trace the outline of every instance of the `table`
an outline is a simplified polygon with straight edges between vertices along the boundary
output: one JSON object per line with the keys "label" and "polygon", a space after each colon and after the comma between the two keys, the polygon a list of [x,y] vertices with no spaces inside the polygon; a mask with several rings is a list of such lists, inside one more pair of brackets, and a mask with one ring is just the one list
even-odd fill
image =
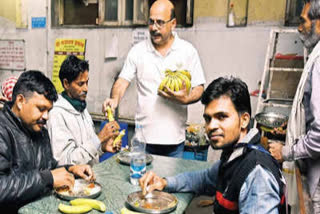
{"label": "table", "polygon": [[[121,208],[125,207],[125,202],[127,198],[128,194],[140,190],[139,186],[130,185],[129,176],[130,171],[129,166],[124,165],[117,162],[116,156],[113,157],[94,166],[93,169],[96,174],[97,180],[102,186],[102,194],[96,199],[103,201],[106,205],[107,211],[111,211],[115,214],[120,212]],[[200,161],[166,157],[153,155],[154,159],[152,163],[147,166],[147,170],[151,170],[162,176],[171,176],[182,172],[203,169],[210,167],[213,163]],[[51,213],[49,214],[59,213],[58,208],[59,203],[63,203],[68,204],[68,202],[59,199],[53,194],[51,194],[31,203],[28,204],[19,209],[19,213],[24,214],[44,214]],[[182,214],[194,196],[192,193],[176,193],[174,194],[178,199],[178,205],[176,210],[170,213],[175,214]],[[95,210],[91,210],[90,214],[97,213],[102,213]]]}

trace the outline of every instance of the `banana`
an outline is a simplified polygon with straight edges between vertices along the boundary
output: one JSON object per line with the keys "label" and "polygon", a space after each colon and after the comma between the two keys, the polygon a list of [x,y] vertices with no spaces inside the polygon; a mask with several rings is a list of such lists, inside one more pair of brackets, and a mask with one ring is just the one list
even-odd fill
{"label": "banana", "polygon": [[160,85],[158,89],[159,90],[163,90],[164,89],[164,85],[166,85],[169,79],[168,80],[168,76],[166,76],[162,81],[160,84]]}
{"label": "banana", "polygon": [[71,206],[60,203],[58,207],[59,210],[64,213],[71,214],[77,214],[86,213],[90,211],[91,209],[92,211],[92,207],[88,205],[83,205]]}
{"label": "banana", "polygon": [[124,207],[124,208],[121,209],[121,214],[141,214],[143,213],[137,212],[135,212],[128,209]]}
{"label": "banana", "polygon": [[174,82],[174,91],[179,91],[180,90],[178,80],[179,78],[175,76],[173,76]]}
{"label": "banana", "polygon": [[125,130],[124,128],[114,140],[113,143],[113,147],[116,147],[116,145],[122,138],[125,134]]}
{"label": "banana", "polygon": [[[172,81],[172,80],[171,76],[167,76],[168,80],[165,85],[170,88]],[[166,88],[165,87],[163,91],[167,92]]]}
{"label": "banana", "polygon": [[173,92],[175,89],[175,85],[174,87],[175,83],[175,80],[173,76],[172,75],[170,76],[171,80],[171,85],[170,83],[169,87]]}
{"label": "banana", "polygon": [[109,122],[111,122],[115,120],[111,109],[110,106],[107,106],[106,111],[107,111],[107,115]]}
{"label": "banana", "polygon": [[178,77],[176,75],[176,78],[178,85],[179,90],[181,90],[182,86],[183,88],[182,84],[182,80]]}
{"label": "banana", "polygon": [[94,209],[98,210],[102,212],[104,212],[106,211],[106,207],[104,203],[98,200],[83,198],[80,198],[72,200],[70,202],[71,205],[76,206],[85,205],[89,206]]}
{"label": "banana", "polygon": [[168,69],[166,69],[165,74],[167,75],[171,75],[172,74],[172,70]]}
{"label": "banana", "polygon": [[189,92],[189,91],[191,87],[191,83],[188,77],[180,73],[177,73],[177,75],[181,80],[185,82],[187,91]]}
{"label": "banana", "polygon": [[186,70],[178,70],[180,71],[176,71],[188,77],[188,78],[191,82],[191,74]]}

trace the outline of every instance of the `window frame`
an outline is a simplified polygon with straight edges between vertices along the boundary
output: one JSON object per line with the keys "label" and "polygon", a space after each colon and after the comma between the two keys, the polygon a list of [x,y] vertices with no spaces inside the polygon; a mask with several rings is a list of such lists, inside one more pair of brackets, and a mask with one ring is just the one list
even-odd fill
{"label": "window frame", "polygon": [[298,26],[300,22],[300,14],[295,14],[296,9],[298,5],[298,1],[303,1],[301,0],[287,0],[286,2],[285,19],[284,25],[287,26]]}
{"label": "window frame", "polygon": [[[138,0],[133,0],[133,20],[125,20],[126,10],[126,0],[118,0],[118,14],[117,21],[105,21],[105,5],[108,0],[97,0],[98,8],[98,16],[95,24],[64,24],[64,0],[52,0],[51,3],[52,12],[51,17],[52,23],[52,27],[59,27],[63,28],[74,27],[78,28],[85,27],[130,27],[143,26],[147,26],[148,19],[149,15],[149,11],[148,0],[140,0],[143,5],[142,7],[143,9],[144,19],[139,19],[137,12],[140,8]],[[194,0],[187,0],[186,13],[186,20],[183,24],[177,27],[189,27],[193,25],[193,10]]]}

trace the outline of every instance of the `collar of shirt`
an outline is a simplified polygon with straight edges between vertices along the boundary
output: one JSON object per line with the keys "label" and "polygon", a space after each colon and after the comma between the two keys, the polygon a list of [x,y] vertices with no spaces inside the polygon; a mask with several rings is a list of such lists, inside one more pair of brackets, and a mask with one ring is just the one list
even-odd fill
{"label": "collar of shirt", "polygon": [[[167,54],[167,56],[169,52],[170,54],[171,50],[173,50],[178,49],[179,43],[180,38],[178,36],[176,32],[172,32],[172,33],[174,37],[174,41],[172,45],[168,51]],[[157,51],[152,43],[151,38],[149,38],[147,44],[147,49],[148,51],[158,53],[158,51]]]}

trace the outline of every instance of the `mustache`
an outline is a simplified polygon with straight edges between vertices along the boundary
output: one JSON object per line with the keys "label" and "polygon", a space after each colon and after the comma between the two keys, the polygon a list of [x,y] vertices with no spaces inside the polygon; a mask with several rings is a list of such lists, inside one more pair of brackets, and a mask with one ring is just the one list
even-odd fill
{"label": "mustache", "polygon": [[150,32],[151,36],[160,36],[162,35],[158,32],[156,31],[152,31]]}
{"label": "mustache", "polygon": [[80,93],[80,96],[87,95],[87,92],[84,91]]}
{"label": "mustache", "polygon": [[300,33],[300,38],[302,41],[304,45],[307,49],[311,49],[312,48],[317,44],[320,39],[320,37],[316,32],[316,25],[314,21],[312,21],[311,31],[310,32],[306,34]]}
{"label": "mustache", "polygon": [[46,120],[45,120],[41,119],[43,120],[39,120],[35,123],[45,125],[46,124]]}

